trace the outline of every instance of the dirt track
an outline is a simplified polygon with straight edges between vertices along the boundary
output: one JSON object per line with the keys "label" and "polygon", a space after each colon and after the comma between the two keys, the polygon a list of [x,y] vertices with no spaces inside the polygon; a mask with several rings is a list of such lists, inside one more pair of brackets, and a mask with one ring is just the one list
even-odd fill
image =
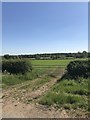
{"label": "dirt track", "polygon": [[[42,86],[36,90],[28,92],[23,93],[24,95],[24,99],[27,98],[25,99],[30,98],[32,100],[29,104],[27,103],[21,102],[21,101],[17,99],[17,101],[14,97],[15,91],[17,91],[18,93],[18,91],[21,86],[22,85],[18,86],[20,85],[15,85],[15,89],[14,87],[3,92],[3,110],[2,108],[3,112],[3,118],[67,118],[68,116],[65,110],[61,110],[60,108],[60,110],[53,107],[53,106],[48,108],[48,107],[38,104],[37,99],[39,99],[39,97],[43,95],[57,82],[58,78],[57,76],[56,78],[54,78],[50,81],[46,83]],[[29,84],[29,82],[26,83]],[[37,78],[36,80],[38,80]],[[19,93],[20,95],[20,92]]]}
{"label": "dirt track", "polygon": [[20,103],[17,101],[12,102],[12,100],[8,100],[10,101],[7,101],[7,105],[3,106],[3,117],[8,118],[63,118],[68,117],[68,116],[64,110],[60,111],[61,110],[56,110],[56,109],[52,107],[48,108],[46,108],[40,105],[34,103],[28,104],[27,105],[22,103]]}

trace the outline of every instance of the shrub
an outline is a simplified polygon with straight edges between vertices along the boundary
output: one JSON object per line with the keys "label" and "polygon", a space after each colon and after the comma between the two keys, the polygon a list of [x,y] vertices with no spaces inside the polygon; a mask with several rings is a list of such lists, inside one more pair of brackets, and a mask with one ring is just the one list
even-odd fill
{"label": "shrub", "polygon": [[87,78],[89,77],[89,72],[90,68],[89,65],[89,61],[74,61],[70,62],[67,66],[67,76],[69,76],[69,78],[74,79],[76,79],[80,77]]}
{"label": "shrub", "polygon": [[22,60],[6,60],[8,61],[3,61],[2,64],[2,72],[6,71],[10,73],[11,74],[19,74],[17,73],[26,74],[24,73],[28,72],[32,70],[32,66],[31,66],[30,62]]}

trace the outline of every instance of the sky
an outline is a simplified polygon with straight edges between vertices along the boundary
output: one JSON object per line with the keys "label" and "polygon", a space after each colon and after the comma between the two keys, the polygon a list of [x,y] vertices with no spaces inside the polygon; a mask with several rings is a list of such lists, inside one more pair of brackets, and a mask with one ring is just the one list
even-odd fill
{"label": "sky", "polygon": [[32,2],[15,2],[9,3],[11,2],[7,2],[2,4],[2,20],[3,24],[2,29],[2,54],[27,54],[46,53],[56,53],[69,52],[88,51],[88,3],[86,2],[74,2],[76,3],[68,2],[61,2],[57,3],[53,2],[52,3],[48,2],[47,3],[41,2],[43,3],[37,2],[38,3]]}

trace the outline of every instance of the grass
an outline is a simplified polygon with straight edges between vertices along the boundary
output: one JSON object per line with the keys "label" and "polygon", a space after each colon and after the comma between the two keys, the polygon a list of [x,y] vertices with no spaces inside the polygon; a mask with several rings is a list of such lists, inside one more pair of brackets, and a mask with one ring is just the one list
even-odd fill
{"label": "grass", "polygon": [[10,75],[6,74],[8,75],[3,75],[3,78],[2,83],[4,87],[4,84],[9,86],[17,84],[22,82],[23,81],[19,80],[19,76],[15,75]]}
{"label": "grass", "polygon": [[53,67],[57,66],[66,67],[67,65],[70,61],[79,60],[86,60],[86,58],[82,58],[78,59],[73,59],[59,60],[31,60],[32,65],[35,67],[40,67],[38,66],[43,67],[47,66],[46,67],[50,66],[48,67]]}
{"label": "grass", "polygon": [[49,78],[50,75],[49,75],[51,71],[52,70],[52,71],[55,69],[50,69],[49,70],[47,69],[46,69],[42,68],[44,69],[38,68],[39,69],[35,68],[31,71],[33,72],[29,72],[23,75],[21,74],[16,75],[12,74],[11,75],[9,74],[3,74],[2,77],[2,87],[5,88],[13,85],[20,84],[27,81],[32,80],[33,80],[40,77],[40,76],[44,76],[42,75],[47,74]]}
{"label": "grass", "polygon": [[[13,75],[7,74],[3,74],[2,77],[2,86],[3,88],[14,85],[23,83],[24,82],[28,80],[34,80],[34,79],[39,77],[40,76],[45,75],[43,74],[48,74],[55,69],[57,68],[50,68],[49,65],[46,69],[45,67],[42,68],[39,66],[36,68],[33,66],[36,65],[37,62],[37,66],[38,65],[42,64],[40,65],[45,65],[48,61],[44,62],[46,61],[38,60],[40,61],[36,60],[31,61],[33,62],[32,65],[33,69],[32,72],[27,73],[24,75],[19,74],[17,75],[11,74]],[[49,64],[50,63],[53,65],[54,64],[52,60],[50,61],[49,59]]]}
{"label": "grass", "polygon": [[83,99],[81,96],[75,95],[77,96],[73,95],[65,94],[66,93],[61,94],[57,94],[53,92],[52,93],[48,93],[46,97],[47,98],[43,97],[42,100],[38,103],[45,105],[50,105],[48,106],[53,105],[55,105],[60,108],[61,107],[65,108],[66,104],[68,108],[69,106],[70,108],[69,109],[73,108],[74,110],[76,106],[76,108],[80,107],[78,108],[83,108],[87,109],[88,105],[88,103],[84,101],[86,101],[86,100],[83,96]]}
{"label": "grass", "polygon": [[40,87],[51,80],[53,78],[49,76],[45,76],[45,77],[37,80],[32,83],[32,82],[27,85],[20,87],[20,89],[21,89],[30,90],[28,89],[34,90],[38,89]]}
{"label": "grass", "polygon": [[66,66],[70,61],[71,60],[35,60],[31,61],[32,63],[32,65],[37,66],[64,66],[62,65]]}
{"label": "grass", "polygon": [[19,84],[28,80],[32,80],[38,77],[42,74],[43,74],[44,71],[39,70],[35,70],[35,68],[32,72],[28,73],[27,73],[24,75],[20,74],[16,75],[11,74],[13,75],[8,74],[4,74],[2,77],[2,85],[3,87],[8,86]]}
{"label": "grass", "polygon": [[81,80],[80,82],[78,82],[74,80],[64,80],[58,83],[54,86],[52,88],[47,94],[40,98],[39,103],[41,104],[51,106],[49,105],[54,105],[58,107],[62,107],[66,109],[75,109],[79,108],[87,110],[88,108],[88,84],[87,79],[85,79]]}
{"label": "grass", "polygon": [[[58,70],[66,67],[67,65],[72,59],[62,60],[34,60],[26,59],[29,61],[30,60],[31,63],[33,68],[32,72],[28,73],[27,73],[24,75],[19,75],[21,74],[17,75],[12,75],[6,74],[2,75],[2,87],[6,88],[4,87],[9,86],[19,84],[28,80],[32,80],[39,77],[40,76],[44,74],[50,74],[52,71],[52,77],[55,71],[55,69],[60,68]],[[85,59],[81,59],[79,60],[83,60]]]}
{"label": "grass", "polygon": [[34,81],[28,82],[28,84],[26,83],[19,85],[19,88],[17,89],[15,89],[14,94],[14,98],[16,99],[20,99],[18,100],[25,102],[23,103],[28,103],[28,104],[32,101],[30,97],[27,98],[25,95],[25,94],[29,93],[38,89],[46,83],[52,80],[52,77],[48,76],[46,76],[40,79],[39,78]]}

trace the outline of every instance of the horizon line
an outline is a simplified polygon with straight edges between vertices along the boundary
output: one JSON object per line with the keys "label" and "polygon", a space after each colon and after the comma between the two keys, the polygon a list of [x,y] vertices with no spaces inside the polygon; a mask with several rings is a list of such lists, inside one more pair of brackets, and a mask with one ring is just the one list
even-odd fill
{"label": "horizon line", "polygon": [[37,53],[22,53],[18,54],[12,53],[14,54],[10,53],[5,53],[1,55],[0,56],[9,55],[29,55],[42,54],[51,54],[64,53],[78,53],[78,52],[82,53],[83,51],[90,52],[88,51],[85,50],[81,51],[73,52],[75,51],[71,52],[49,52]]}

